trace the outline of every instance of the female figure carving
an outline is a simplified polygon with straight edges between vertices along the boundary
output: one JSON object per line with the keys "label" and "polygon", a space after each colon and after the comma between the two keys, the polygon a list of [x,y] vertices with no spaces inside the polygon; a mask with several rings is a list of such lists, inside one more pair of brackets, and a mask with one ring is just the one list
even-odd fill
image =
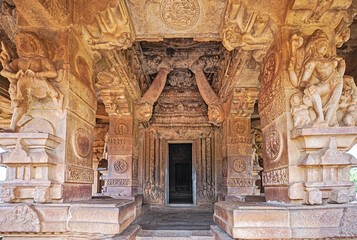
{"label": "female figure carving", "polygon": [[41,42],[33,35],[29,33],[19,33],[16,38],[19,58],[10,62],[10,56],[2,42],[2,51],[0,54],[0,60],[3,66],[3,69],[0,74],[9,79],[10,83],[9,91],[14,111],[11,123],[10,130],[15,131],[17,122],[18,122],[23,114],[27,111],[29,104],[28,96],[30,95],[39,98],[51,97],[56,107],[62,109],[63,95],[50,83],[48,79],[57,77],[57,72],[52,62],[48,58]]}
{"label": "female figure carving", "polygon": [[309,38],[305,48],[301,48],[303,43],[303,39],[295,34],[291,37],[291,50],[292,54],[288,70],[289,70],[290,80],[293,86],[300,89],[304,92],[303,101],[308,106],[312,105],[313,109],[316,114],[316,118],[312,123],[312,125],[332,126],[337,125],[336,112],[342,92],[345,68],[345,62],[342,58],[335,56],[329,56],[330,49],[327,35],[322,30],[318,29]]}

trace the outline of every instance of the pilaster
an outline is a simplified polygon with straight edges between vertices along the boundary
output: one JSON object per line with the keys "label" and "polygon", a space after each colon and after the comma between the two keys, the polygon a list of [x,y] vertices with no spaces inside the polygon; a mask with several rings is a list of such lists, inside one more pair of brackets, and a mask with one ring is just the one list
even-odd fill
{"label": "pilaster", "polygon": [[234,88],[232,96],[230,111],[228,116],[223,124],[223,142],[222,146],[223,156],[223,184],[224,188],[223,193],[228,196],[241,195],[250,195],[259,194],[256,182],[259,178],[257,170],[257,163],[254,164],[252,145],[251,122],[250,117],[254,109],[254,104],[258,96],[258,89],[254,88],[247,88],[243,89],[239,88]]}

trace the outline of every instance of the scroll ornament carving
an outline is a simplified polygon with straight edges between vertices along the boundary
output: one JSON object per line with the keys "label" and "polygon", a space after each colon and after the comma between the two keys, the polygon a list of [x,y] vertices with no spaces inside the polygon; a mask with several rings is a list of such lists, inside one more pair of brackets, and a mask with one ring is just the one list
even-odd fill
{"label": "scroll ornament carving", "polygon": [[227,185],[230,187],[250,187],[254,186],[255,182],[255,180],[251,178],[229,178],[227,182]]}
{"label": "scroll ornament carving", "polygon": [[[334,126],[338,125],[337,112],[342,94],[344,82],[352,83],[350,76],[344,76],[346,64],[342,58],[335,56],[330,56],[332,50],[327,36],[322,30],[317,29],[307,40],[305,45],[303,38],[295,34],[291,38],[291,57],[288,69],[291,83],[295,87],[299,89],[299,93],[295,94],[291,97],[291,110],[294,121],[294,127],[313,126]],[[307,114],[308,109],[311,109],[315,116],[311,122]],[[349,109],[345,103],[344,108]],[[350,105],[353,105],[353,101],[350,101]]]}
{"label": "scroll ornament carving", "polygon": [[220,35],[223,41],[222,42],[226,49],[230,51],[237,48],[249,51],[252,51],[252,56],[257,62],[261,62],[274,38],[274,34],[276,33],[277,29],[276,25],[270,17],[266,14],[257,14],[247,9],[241,1],[230,0],[226,10],[223,23],[220,30]]}
{"label": "scroll ornament carving", "polygon": [[266,186],[285,185],[289,184],[288,183],[288,173],[287,168],[281,168],[283,169],[279,169],[266,172],[263,172],[262,179],[263,177],[263,185]]}
{"label": "scroll ornament carving", "polygon": [[86,35],[88,44],[90,44],[93,50],[104,50],[125,49],[130,48],[135,38],[135,34],[132,26],[130,16],[127,8],[124,1],[111,1],[108,6],[107,9],[101,12],[97,13],[96,18],[96,22],[91,25],[86,25],[84,28]]}
{"label": "scroll ornament carving", "polygon": [[11,208],[0,223],[0,232],[37,232],[35,233],[40,232],[40,228],[41,229],[39,216],[37,214],[30,206],[26,205],[19,205],[12,208]]}
{"label": "scroll ornament carving", "polygon": [[34,101],[36,101],[32,96],[38,99],[43,99],[47,97],[51,97],[55,106],[58,110],[62,110],[63,100],[64,96],[63,95],[54,84],[52,80],[56,78],[58,74],[52,62],[48,57],[48,54],[44,45],[34,34],[28,33],[19,33],[16,37],[19,58],[11,61],[10,56],[6,47],[2,42],[0,60],[3,66],[3,70],[1,71],[1,75],[9,79],[10,83],[9,91],[12,105],[14,109],[13,115],[10,127],[10,131],[15,131],[18,122],[23,115]]}

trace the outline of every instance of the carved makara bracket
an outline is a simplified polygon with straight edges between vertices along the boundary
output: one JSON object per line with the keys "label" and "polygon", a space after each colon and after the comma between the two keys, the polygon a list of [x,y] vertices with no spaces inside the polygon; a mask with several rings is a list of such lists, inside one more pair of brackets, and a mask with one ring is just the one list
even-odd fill
{"label": "carved makara bracket", "polygon": [[126,1],[113,1],[108,4],[107,9],[103,11],[96,14],[94,23],[85,25],[84,29],[85,31],[85,37],[93,50],[107,50],[122,49],[126,49],[132,46],[132,44],[135,39],[135,33],[128,9],[126,5]]}
{"label": "carved makara bracket", "polygon": [[139,121],[140,122],[145,122],[149,121],[152,115],[153,111],[153,105],[159,97],[165,85],[169,71],[171,70],[171,66],[166,62],[162,62],[157,68],[158,68],[158,72],[153,82],[143,96],[138,102],[135,107],[135,119]]}
{"label": "carved makara bracket", "polygon": [[192,71],[195,75],[197,85],[200,93],[203,99],[208,106],[208,112],[209,122],[219,127],[224,120],[225,118],[225,112],[222,103],[221,103],[219,98],[209,83],[205,75],[203,70],[204,66],[201,61],[197,61],[192,64],[191,69]]}
{"label": "carved makara bracket", "polygon": [[252,51],[252,55],[256,61],[260,63],[274,39],[274,35],[277,31],[277,27],[268,14],[258,14],[250,10],[241,1],[229,0],[220,29],[220,36],[222,39],[222,43],[228,51],[232,51],[233,49],[240,48],[244,50]]}

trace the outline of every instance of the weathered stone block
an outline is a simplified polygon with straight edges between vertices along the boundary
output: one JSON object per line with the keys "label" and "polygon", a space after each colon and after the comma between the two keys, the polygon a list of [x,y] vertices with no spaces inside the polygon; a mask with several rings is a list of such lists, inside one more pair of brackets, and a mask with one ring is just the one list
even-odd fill
{"label": "weathered stone block", "polygon": [[312,189],[307,192],[308,197],[307,198],[307,203],[311,205],[317,205],[322,204],[322,192],[317,189]]}
{"label": "weathered stone block", "polygon": [[348,203],[349,201],[349,195],[350,195],[348,190],[346,189],[333,189],[330,194],[330,202],[335,203]]}
{"label": "weathered stone block", "polygon": [[340,227],[341,232],[341,236],[346,237],[357,237],[357,220],[356,222],[357,216],[357,206],[356,206],[353,208],[346,207],[344,211],[344,214],[341,221],[341,229]]}

